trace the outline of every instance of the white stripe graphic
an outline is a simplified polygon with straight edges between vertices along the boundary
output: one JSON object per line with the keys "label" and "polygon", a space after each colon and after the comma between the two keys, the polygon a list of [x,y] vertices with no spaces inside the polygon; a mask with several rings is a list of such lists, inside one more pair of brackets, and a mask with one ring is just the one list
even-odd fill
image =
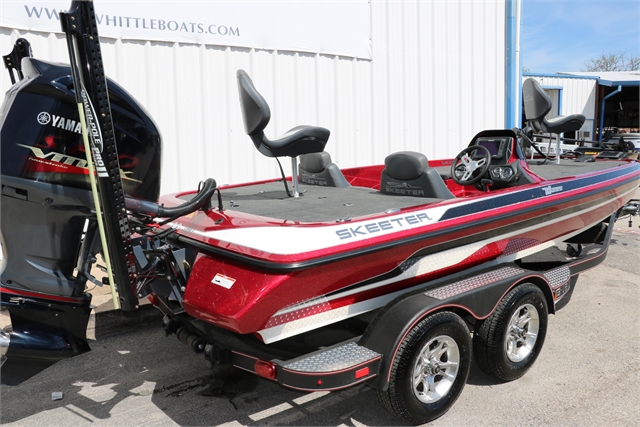
{"label": "white stripe graphic", "polygon": [[[373,219],[318,226],[276,226],[237,228],[204,232],[173,222],[168,225],[184,232],[218,240],[227,243],[242,246],[251,249],[276,255],[293,255],[336,247],[341,245],[363,242],[376,238],[437,223],[449,209],[485,201],[505,196],[505,193],[486,197],[461,200],[455,203],[444,206],[433,206],[413,212],[391,215]],[[511,192],[510,195],[531,190],[531,187]],[[350,236],[341,240],[339,233]],[[530,200],[524,200],[512,205],[516,206]],[[550,185],[546,182],[541,184],[541,191],[543,185]],[[579,188],[583,190],[594,185]],[[556,196],[542,196],[538,199]],[[496,209],[506,207],[500,204]],[[555,221],[564,220],[564,217]],[[571,190],[566,193],[575,191]]]}
{"label": "white stripe graphic", "polygon": [[[376,219],[341,223],[329,226],[309,227],[286,226],[276,227],[253,227],[204,232],[188,230],[203,236],[261,251],[279,255],[288,255],[304,253],[367,240],[436,223],[451,207],[461,205],[440,206],[409,213],[392,215]],[[341,239],[338,232],[348,233],[349,238]],[[367,226],[376,231],[367,231]]]}

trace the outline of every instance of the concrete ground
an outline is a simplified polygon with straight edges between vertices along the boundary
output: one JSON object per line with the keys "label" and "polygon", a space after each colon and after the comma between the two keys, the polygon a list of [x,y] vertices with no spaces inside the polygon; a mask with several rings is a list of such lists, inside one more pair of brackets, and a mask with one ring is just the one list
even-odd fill
{"label": "concrete ground", "polygon": [[[130,316],[112,309],[109,288],[92,289],[97,308],[90,334],[92,351],[72,359],[62,361],[16,387],[0,386],[0,422],[3,426],[124,425],[174,426],[179,425],[223,425],[229,427],[248,425],[276,425],[369,426],[404,425],[385,411],[378,402],[375,391],[363,385],[336,392],[307,394],[285,389],[273,383],[233,368],[209,371],[201,355],[194,354],[173,337],[165,338],[157,311],[148,305]],[[504,383],[492,379],[473,365],[466,387],[450,411],[429,425],[434,427],[475,426],[638,426],[640,418],[640,360],[638,356],[640,349],[640,217],[635,217],[633,227],[628,228],[628,219],[621,219],[616,223],[608,256],[599,267],[581,274],[570,304],[549,318],[549,329],[542,353],[528,374],[516,381]],[[63,400],[51,401],[52,392],[64,392]]]}
{"label": "concrete ground", "polygon": [[[114,306],[109,285],[98,286],[89,282],[87,289],[92,295],[92,304],[94,308],[91,315],[87,331],[87,339],[95,339],[96,316],[104,317],[106,319],[112,319],[106,323],[111,324],[114,320],[117,324],[119,318],[126,319],[130,317],[136,317],[135,313],[128,317],[124,316],[119,312],[114,312]],[[0,310],[0,330],[10,325],[10,316],[6,309]],[[91,272],[94,277],[100,278],[106,274],[101,271],[95,266]],[[99,255],[97,264],[105,265]],[[149,303],[146,299],[140,302],[143,305]]]}

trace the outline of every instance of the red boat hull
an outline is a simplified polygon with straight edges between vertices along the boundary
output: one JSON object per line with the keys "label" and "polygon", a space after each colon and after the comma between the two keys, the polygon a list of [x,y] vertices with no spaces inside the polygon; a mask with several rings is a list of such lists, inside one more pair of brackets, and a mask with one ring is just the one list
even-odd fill
{"label": "red boat hull", "polygon": [[272,342],[381,307],[398,295],[428,281],[487,262],[508,262],[567,239],[600,222],[631,199],[640,179],[640,163],[630,163],[624,166],[586,175],[546,182],[404,209],[399,212],[353,219],[348,224],[324,223],[293,223],[224,211],[225,225],[215,225],[222,215],[217,212],[199,213],[191,218],[172,223],[182,238],[203,249],[196,259],[184,294],[183,305],[189,315],[242,334],[255,333],[266,342]]}

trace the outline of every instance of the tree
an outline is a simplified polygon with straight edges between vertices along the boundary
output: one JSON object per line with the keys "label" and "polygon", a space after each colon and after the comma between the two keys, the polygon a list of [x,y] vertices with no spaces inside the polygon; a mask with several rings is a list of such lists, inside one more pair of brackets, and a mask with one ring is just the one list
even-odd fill
{"label": "tree", "polygon": [[604,53],[599,57],[590,59],[585,64],[587,68],[581,71],[591,72],[604,71],[635,71],[640,70],[640,57],[636,56],[627,56],[625,52]]}

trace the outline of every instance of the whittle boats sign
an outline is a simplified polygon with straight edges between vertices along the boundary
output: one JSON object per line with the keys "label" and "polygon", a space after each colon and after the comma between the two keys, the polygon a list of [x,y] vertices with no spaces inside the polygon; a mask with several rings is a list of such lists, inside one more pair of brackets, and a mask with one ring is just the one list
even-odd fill
{"label": "whittle boats sign", "polygon": [[[163,2],[140,0],[129,2],[109,0],[100,0],[100,13],[95,15],[101,37],[200,44],[315,53],[371,59],[371,39],[370,6],[368,1],[330,2],[303,0],[292,1],[220,2]],[[0,26],[24,30],[61,33],[59,13],[68,9],[68,1],[19,1],[5,0],[0,12]]]}

